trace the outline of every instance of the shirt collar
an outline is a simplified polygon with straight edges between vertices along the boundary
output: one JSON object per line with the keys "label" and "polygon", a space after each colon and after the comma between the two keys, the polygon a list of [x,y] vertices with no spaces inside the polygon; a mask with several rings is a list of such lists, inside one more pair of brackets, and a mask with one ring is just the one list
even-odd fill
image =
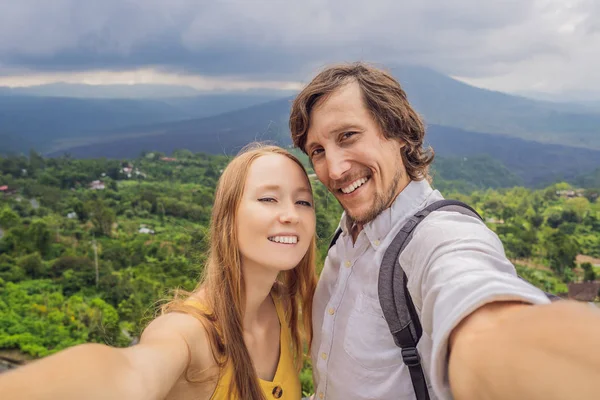
{"label": "shirt collar", "polygon": [[[386,237],[396,222],[408,216],[413,214],[422,207],[427,199],[433,191],[427,180],[416,181],[412,180],[400,193],[390,207],[381,212],[374,220],[364,225],[363,230],[366,236],[373,247],[377,247],[382,240]],[[344,235],[350,234],[351,228],[351,223],[345,211],[344,210],[340,222],[340,226]]]}

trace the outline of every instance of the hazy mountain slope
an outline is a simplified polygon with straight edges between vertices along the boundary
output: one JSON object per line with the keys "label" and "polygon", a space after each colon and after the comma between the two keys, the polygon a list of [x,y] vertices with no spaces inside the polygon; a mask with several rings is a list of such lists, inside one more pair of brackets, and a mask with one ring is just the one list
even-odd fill
{"label": "hazy mountain slope", "polygon": [[[75,157],[89,158],[94,157],[108,157],[112,158],[135,157],[142,151],[160,151],[168,154],[177,149],[187,148],[191,151],[233,155],[247,143],[256,140],[272,140],[284,146],[291,144],[287,122],[287,116],[291,99],[284,99],[212,117],[150,126],[144,126],[111,133],[118,138],[108,142],[91,144],[68,149],[69,154]],[[433,146],[437,154],[442,157],[455,157],[479,155],[488,155],[502,164],[529,186],[537,186],[560,179],[571,179],[600,167],[600,151],[588,149],[533,142],[507,136],[486,134],[437,125],[429,125],[426,141]],[[53,156],[60,155],[62,151],[49,154]]]}
{"label": "hazy mountain slope", "polygon": [[[286,121],[289,110],[289,97],[262,105],[254,110],[262,110],[255,115],[246,111],[248,107],[273,99],[287,92],[261,91],[204,94],[199,96],[168,97],[175,94],[189,94],[194,92],[182,87],[157,88],[158,84],[130,89],[137,95],[153,96],[162,93],[164,99],[85,99],[0,95],[0,135],[9,135],[37,145],[39,150],[64,149],[72,145],[81,145],[94,140],[105,141],[107,136],[135,131],[138,136],[163,130],[171,134],[173,130],[183,134],[181,124],[202,135],[215,131],[233,130],[238,131],[254,126],[256,130],[269,121]],[[538,101],[473,87],[429,69],[417,67],[399,67],[391,70],[405,88],[411,102],[425,118],[428,124],[445,126],[475,132],[503,135],[546,143],[600,149],[600,113],[594,113],[586,106]],[[176,122],[170,127],[163,125],[165,121],[183,120],[216,115],[222,113],[228,113],[226,117],[209,122],[203,121],[198,127],[194,121]],[[99,96],[126,90],[120,86],[116,88],[99,88]],[[69,86],[67,93],[84,89]],[[113,130],[128,126],[137,126],[118,132]],[[19,151],[27,150],[25,144],[18,144]],[[151,126],[159,122],[161,126]]]}
{"label": "hazy mountain slope", "polygon": [[562,104],[539,101],[474,87],[428,69],[417,67],[399,67],[392,70],[393,74],[398,78],[415,108],[424,116],[428,123],[448,126],[473,131],[507,135],[515,137],[543,142],[600,149],[600,114],[588,112],[589,108],[572,104]]}

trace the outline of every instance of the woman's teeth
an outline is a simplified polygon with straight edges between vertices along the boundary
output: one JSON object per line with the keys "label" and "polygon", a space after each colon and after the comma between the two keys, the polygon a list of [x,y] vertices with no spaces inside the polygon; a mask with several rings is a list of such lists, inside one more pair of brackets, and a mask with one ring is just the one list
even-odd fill
{"label": "woman's teeth", "polygon": [[294,244],[298,242],[298,237],[296,236],[277,236],[273,237],[269,237],[268,239],[273,242],[280,243],[290,244]]}

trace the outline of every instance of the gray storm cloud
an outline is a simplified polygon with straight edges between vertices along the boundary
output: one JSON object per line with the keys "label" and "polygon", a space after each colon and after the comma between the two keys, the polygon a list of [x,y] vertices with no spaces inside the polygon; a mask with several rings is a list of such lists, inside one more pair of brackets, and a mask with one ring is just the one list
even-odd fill
{"label": "gray storm cloud", "polygon": [[[453,75],[481,79],[529,74],[537,69],[536,79],[554,79],[571,75],[565,85],[576,86],[592,80],[600,87],[600,77],[586,76],[600,69],[600,7],[596,0],[486,0],[435,0],[416,2],[346,0],[342,1],[310,0],[299,2],[266,0],[240,1],[74,0],[37,1],[33,0],[1,0],[0,5],[0,71],[41,71],[120,70],[149,67],[170,71],[216,76],[235,76],[252,79],[269,78],[306,80],[315,69],[327,63],[360,59],[390,64],[402,63],[423,64]],[[568,73],[578,62],[587,64],[576,68],[577,74]]]}

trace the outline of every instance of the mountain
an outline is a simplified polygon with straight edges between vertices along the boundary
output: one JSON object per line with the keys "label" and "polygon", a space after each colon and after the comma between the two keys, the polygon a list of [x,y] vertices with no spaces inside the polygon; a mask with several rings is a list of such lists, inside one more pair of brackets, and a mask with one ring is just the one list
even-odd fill
{"label": "mountain", "polygon": [[558,93],[550,93],[531,90],[516,91],[514,94],[534,99],[559,103],[565,103],[565,102],[577,104],[595,103],[600,104],[600,94],[594,91],[580,90],[562,91]]}
{"label": "mountain", "polygon": [[439,189],[440,182],[447,187],[465,186],[469,189],[464,192],[469,193],[478,189],[495,188],[505,188],[524,185],[523,179],[508,168],[502,163],[496,159],[486,154],[478,154],[471,156],[456,157],[450,156],[448,157],[436,156],[431,169],[431,174]]}
{"label": "mountain", "polygon": [[142,99],[196,96],[200,94],[200,92],[188,86],[178,85],[148,84],[135,84],[127,85],[123,84],[107,85],[73,84],[61,82],[39,85],[25,87],[0,87],[0,94],[9,95],[7,94],[28,96],[84,98],[88,99],[93,98],[116,99],[114,98]]}
{"label": "mountain", "polygon": [[274,141],[283,145],[291,145],[287,122],[291,98],[265,103],[226,113],[204,118],[150,125],[145,125],[105,132],[99,140],[91,138],[91,143],[71,147],[47,153],[48,156],[57,156],[66,152],[77,158],[94,158],[98,157],[119,158],[128,158],[137,157],[142,150],[159,151],[169,154],[175,150],[184,148],[196,152],[233,155],[250,141]]}
{"label": "mountain", "polygon": [[[272,141],[284,146],[291,145],[288,126],[288,115],[292,97],[270,102],[223,114],[206,118],[136,127],[107,133],[103,140],[49,153],[48,156],[58,156],[66,152],[77,158],[94,158],[98,157],[119,158],[137,157],[142,151],[159,151],[168,154],[178,149],[188,149],[194,152],[233,155],[249,142],[257,140]],[[600,167],[600,151],[596,150],[535,142],[507,136],[473,132],[447,126],[429,125],[426,140],[440,157],[466,157],[487,155],[505,166],[527,186],[539,186],[559,180],[568,180]]]}
{"label": "mountain", "polygon": [[249,92],[241,92],[223,93],[207,94],[191,97],[183,97],[162,99],[162,101],[186,113],[192,118],[198,118],[207,117],[243,109],[248,107],[270,102],[274,100],[279,100],[293,95],[293,93],[286,91],[253,91]]}
{"label": "mountain", "polygon": [[577,186],[585,188],[600,188],[600,167],[595,170],[577,177],[573,181]]}
{"label": "mountain", "polygon": [[49,97],[16,95],[11,93],[0,95],[0,139],[4,139],[0,148],[0,154],[12,152],[27,152],[33,143],[36,150],[44,152],[56,150],[85,143],[91,138],[102,141],[107,132],[126,127],[190,119],[215,115],[266,102],[275,98],[281,98],[281,92],[234,92],[228,93],[207,94],[191,97],[180,97],[160,99],[88,99],[68,97]]}
{"label": "mountain", "polygon": [[[80,152],[77,148],[94,143],[106,143],[113,140],[138,141],[140,137],[154,135],[153,143],[163,143],[158,149],[171,150],[170,136],[196,132],[193,140],[206,146],[208,151],[214,151],[214,145],[205,136],[214,132],[257,135],[276,128],[278,136],[286,136],[290,97],[278,97],[288,92],[268,91],[204,94],[199,96],[153,99],[85,99],[0,95],[0,135],[8,135],[19,140],[36,144],[36,149],[45,153],[73,148],[73,152]],[[390,69],[392,73],[400,80],[411,102],[430,125],[456,129],[474,133],[491,134],[545,143],[600,150],[600,113],[591,112],[589,106],[539,101],[474,87],[426,68],[403,66]],[[29,144],[21,144],[18,150],[24,151]],[[232,139],[231,145],[239,146],[240,142]],[[169,134],[166,138],[159,139],[160,134]],[[116,149],[121,155],[127,149]],[[173,86],[173,92],[182,89]]]}
{"label": "mountain", "polygon": [[592,112],[599,113],[600,113],[600,100],[593,100],[589,101],[582,101],[577,104],[579,104]]}
{"label": "mountain", "polygon": [[209,97],[218,96],[227,97],[232,95],[265,98],[271,99],[284,97],[293,94],[293,92],[268,89],[251,89],[243,91],[201,91],[189,86],[164,84],[113,84],[107,85],[75,84],[58,82],[54,83],[24,87],[0,87],[0,95],[13,95],[47,97],[64,97],[89,99],[93,98],[112,99],[140,99],[144,100],[151,99],[175,99],[193,97]]}
{"label": "mountain", "polygon": [[445,157],[471,157],[481,155],[486,155],[500,162],[514,174],[523,180],[524,184],[530,187],[541,187],[560,180],[573,181],[580,176],[600,167],[600,150],[582,148],[536,142],[500,135],[496,135],[465,131],[460,129],[435,125],[431,125],[428,129],[425,141],[432,146],[438,155]]}
{"label": "mountain", "polygon": [[17,151],[27,151],[29,143],[35,143],[36,149],[43,149],[60,139],[76,136],[81,137],[96,135],[100,132],[130,125],[145,121],[152,123],[181,119],[187,117],[185,113],[163,102],[153,100],[99,99],[85,99],[42,97],[18,96],[0,96],[0,135],[13,137],[17,142],[10,147],[3,147],[0,152]]}
{"label": "mountain", "polygon": [[426,68],[405,66],[390,69],[394,76],[400,81],[408,96],[409,100],[424,117],[428,123],[453,127],[470,131],[504,135],[542,142],[600,149],[600,113],[591,112],[589,107],[582,105],[545,102],[474,87]]}

